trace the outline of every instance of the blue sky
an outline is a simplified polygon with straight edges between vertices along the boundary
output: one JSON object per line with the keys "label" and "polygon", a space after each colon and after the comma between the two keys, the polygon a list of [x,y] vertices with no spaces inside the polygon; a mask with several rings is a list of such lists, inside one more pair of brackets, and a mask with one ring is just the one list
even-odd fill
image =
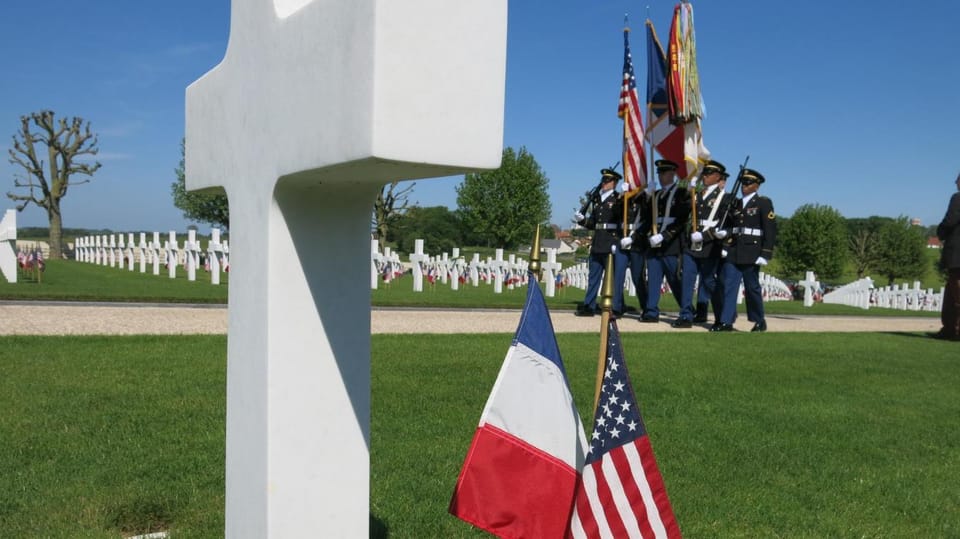
{"label": "blue sky", "polygon": [[[778,214],[790,216],[802,203],[828,204],[849,218],[876,215],[917,217],[926,225],[939,223],[960,166],[960,109],[960,4],[937,0],[913,6],[884,1],[770,3],[747,0],[694,2],[698,61],[706,112],[703,124],[705,142],[715,157],[734,171],[745,156],[768,179],[761,192],[773,198]],[[64,226],[129,230],[184,230],[189,223],[172,204],[170,190],[183,136],[185,87],[221,60],[229,37],[229,0],[99,1],[49,0],[8,3],[0,20],[0,48],[4,53],[4,74],[0,87],[0,139],[5,156],[22,115],[42,109],[87,119],[99,137],[101,169],[91,183],[72,187],[63,204]],[[623,15],[629,12],[637,78],[643,88],[646,75],[643,22],[649,14],[664,42],[674,2],[637,3],[605,0],[557,0],[549,2],[510,1],[504,145],[529,149],[549,178],[554,222],[567,227],[580,195],[597,183],[599,169],[620,160],[622,126],[615,113],[621,76]],[[456,206],[455,187],[463,177],[418,181],[410,198],[423,206]],[[21,226],[46,226],[46,213],[32,206],[18,217]],[[14,165],[0,164],[2,193],[12,190]]]}

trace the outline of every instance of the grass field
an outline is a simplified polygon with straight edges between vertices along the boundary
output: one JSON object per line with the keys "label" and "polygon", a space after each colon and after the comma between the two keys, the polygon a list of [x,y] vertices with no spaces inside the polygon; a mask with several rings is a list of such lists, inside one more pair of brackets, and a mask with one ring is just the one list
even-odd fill
{"label": "grass field", "polygon": [[[960,372],[956,345],[909,334],[683,334],[623,334],[623,343],[636,391],[681,529],[686,537],[892,538],[960,537],[960,428]],[[225,337],[138,337],[0,337],[0,496],[0,538],[116,538],[121,533],[171,528],[174,539],[223,536]],[[379,538],[486,537],[445,512],[468,444],[512,336],[507,334],[378,336],[372,338],[371,514]],[[598,342],[596,335],[557,336],[580,412],[588,425]]]}
{"label": "grass field", "polygon": [[[222,274],[222,284],[218,286],[211,285],[208,272],[197,271],[197,281],[188,281],[182,267],[178,268],[177,278],[170,279],[163,268],[160,276],[153,275],[150,268],[145,275],[138,272],[76,262],[50,260],[40,282],[32,279],[24,279],[15,284],[0,281],[0,299],[12,300],[211,303],[227,303],[228,274]],[[504,287],[502,294],[494,294],[492,284],[481,283],[480,287],[462,286],[456,292],[448,285],[424,283],[424,292],[413,292],[412,276],[407,274],[388,285],[379,284],[378,289],[371,291],[371,304],[375,306],[395,306],[520,309],[525,297],[525,289],[521,287],[511,290]],[[766,313],[778,315],[809,315],[906,316],[938,317],[940,313],[884,309],[865,310],[840,305],[816,304],[811,308],[804,307],[800,301],[766,302]],[[573,310],[578,302],[583,301],[584,290],[564,287],[552,298],[546,298],[549,307],[554,310]],[[678,312],[678,306],[671,294],[665,294],[661,300],[661,309],[666,312]],[[627,305],[638,306],[636,297],[627,297]],[[745,312],[745,305],[739,305],[740,312]]]}

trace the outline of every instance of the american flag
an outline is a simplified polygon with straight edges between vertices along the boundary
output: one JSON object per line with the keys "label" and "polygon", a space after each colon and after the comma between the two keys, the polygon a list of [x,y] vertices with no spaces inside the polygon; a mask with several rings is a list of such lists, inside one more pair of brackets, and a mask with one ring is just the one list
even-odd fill
{"label": "american flag", "polygon": [[629,28],[624,28],[624,54],[623,77],[617,115],[624,120],[624,179],[629,185],[631,191],[644,187],[646,183],[646,159],[643,144],[644,132],[637,88],[629,45]]}
{"label": "american flag", "polygon": [[610,320],[605,373],[592,433],[588,435],[590,443],[577,492],[567,538],[680,538],[681,534],[670,504],[629,378],[616,322]]}

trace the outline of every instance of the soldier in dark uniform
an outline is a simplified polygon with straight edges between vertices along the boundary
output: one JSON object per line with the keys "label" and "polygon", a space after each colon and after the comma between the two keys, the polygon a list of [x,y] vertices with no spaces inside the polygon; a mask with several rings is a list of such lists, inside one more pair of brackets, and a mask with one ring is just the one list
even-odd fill
{"label": "soldier in dark uniform", "polygon": [[620,242],[623,213],[622,196],[615,189],[617,182],[623,178],[620,174],[610,169],[602,169],[600,189],[589,202],[589,215],[585,216],[578,212],[574,217],[574,221],[588,229],[594,230],[589,259],[588,285],[583,304],[579,305],[575,313],[578,316],[592,316],[598,312],[597,299],[608,257],[612,251],[615,256],[615,283],[619,282],[621,286],[614,286],[613,306],[616,314],[620,314],[623,303],[622,294],[625,275],[626,257],[616,249]]}
{"label": "soldier in dark uniform", "polygon": [[734,331],[733,323],[736,312],[737,296],[741,279],[745,290],[748,319],[756,322],[751,331],[758,332],[766,331],[762,291],[759,281],[760,268],[772,259],[776,238],[776,222],[772,200],[756,193],[765,179],[757,170],[743,169],[741,177],[742,185],[741,190],[742,198],[736,202],[726,226],[730,234],[724,243],[727,254],[724,259],[722,272],[724,292],[723,308],[719,325],[714,325],[711,331]]}
{"label": "soldier in dark uniform", "polygon": [[[620,241],[621,249],[626,255],[632,282],[636,291],[641,311],[645,308],[648,294],[645,272],[645,255],[648,247],[647,238],[650,234],[650,222],[651,212],[650,205],[651,195],[645,189],[628,198],[626,203],[628,207],[627,230]],[[625,305],[624,310],[630,310]]]}
{"label": "soldier in dark uniform", "polygon": [[661,188],[654,195],[657,210],[655,220],[651,215],[651,227],[656,224],[656,232],[648,237],[649,248],[646,255],[648,282],[647,301],[641,318],[641,322],[659,322],[659,302],[662,282],[665,276],[669,286],[681,309],[679,318],[675,325],[683,319],[688,322],[678,324],[681,328],[692,319],[692,307],[689,302],[685,306],[681,293],[681,285],[679,271],[680,257],[685,240],[685,234],[690,211],[690,199],[687,191],[677,187],[676,180],[677,163],[667,160],[657,160],[656,165]]}
{"label": "soldier in dark uniform", "polygon": [[[732,203],[733,195],[723,192],[723,182],[728,175],[723,164],[712,160],[704,166],[701,176],[704,190],[696,194],[696,223],[691,223],[691,234],[689,243],[684,251],[683,260],[682,282],[684,302],[693,297],[695,286],[697,291],[695,313],[692,321],[696,323],[706,323],[710,302],[712,302],[715,323],[719,322],[722,303],[722,285],[718,285],[722,259],[722,238],[726,236],[726,230],[717,230],[717,221],[720,217],[720,210],[727,204]],[[699,276],[699,286],[695,285]]]}

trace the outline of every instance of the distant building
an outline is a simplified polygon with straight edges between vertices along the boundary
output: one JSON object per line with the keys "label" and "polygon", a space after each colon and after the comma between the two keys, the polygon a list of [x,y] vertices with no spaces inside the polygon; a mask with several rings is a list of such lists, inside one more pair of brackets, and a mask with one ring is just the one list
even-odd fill
{"label": "distant building", "polygon": [[571,242],[559,239],[545,239],[541,241],[541,248],[545,250],[550,248],[557,249],[558,254],[573,253],[577,249]]}
{"label": "distant building", "polygon": [[930,236],[927,241],[927,247],[934,249],[940,249],[942,246],[940,240],[935,236]]}
{"label": "distant building", "polygon": [[913,218],[912,220],[911,218],[910,224],[916,226],[921,226],[922,222],[921,219],[917,218]]}

